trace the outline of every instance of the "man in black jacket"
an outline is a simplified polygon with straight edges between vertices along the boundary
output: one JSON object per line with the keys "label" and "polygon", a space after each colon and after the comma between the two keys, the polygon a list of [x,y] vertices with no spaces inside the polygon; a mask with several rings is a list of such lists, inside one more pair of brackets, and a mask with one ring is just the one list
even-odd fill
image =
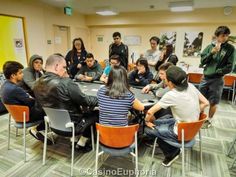
{"label": "man in black jacket", "polygon": [[128,46],[121,42],[121,34],[119,32],[115,32],[114,31],[113,36],[114,43],[110,44],[109,49],[109,58],[113,55],[119,55],[121,61],[121,65],[125,67],[127,71],[128,67]]}
{"label": "man in black jacket", "polygon": [[76,131],[78,135],[78,133],[82,133],[80,139],[77,144],[79,148],[87,152],[92,149],[87,146],[86,142],[90,136],[90,125],[94,124],[97,119],[97,115],[95,112],[84,114],[83,112],[84,110],[80,107],[93,108],[97,105],[97,98],[92,96],[88,96],[83,93],[82,92],[76,83],[73,82],[70,78],[64,76],[68,76],[66,69],[66,63],[64,58],[58,55],[52,55],[47,58],[46,64],[46,72],[35,84],[34,88],[34,92],[35,96],[41,105],[45,107],[55,108],[68,110],[72,121],[75,122]]}

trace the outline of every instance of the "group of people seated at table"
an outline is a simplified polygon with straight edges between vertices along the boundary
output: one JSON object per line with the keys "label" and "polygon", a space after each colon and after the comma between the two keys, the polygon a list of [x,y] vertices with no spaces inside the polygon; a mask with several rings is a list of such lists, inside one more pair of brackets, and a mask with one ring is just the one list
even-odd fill
{"label": "group of people seated at table", "polygon": [[[119,56],[113,55],[110,59],[110,65],[106,67],[103,73],[97,62],[94,59],[93,54],[87,54],[86,63],[75,76],[76,79],[91,81],[96,78],[104,81],[105,85],[98,90],[97,97],[93,96],[89,96],[82,92],[78,85],[67,75],[67,66],[65,58],[59,54],[53,54],[46,59],[45,70],[42,71],[43,58],[35,55],[31,57],[29,67],[23,70],[23,65],[15,61],[9,61],[4,64],[3,68],[3,72],[7,80],[1,87],[1,96],[4,104],[27,105],[30,109],[30,121],[43,120],[38,126],[29,130],[30,134],[39,140],[43,141],[44,137],[42,132],[45,126],[43,121],[45,114],[42,108],[47,107],[68,110],[70,116],[76,127],[76,132],[81,134],[76,146],[79,151],[86,152],[91,151],[91,143],[89,143],[90,131],[90,126],[98,122],[110,126],[129,126],[128,113],[130,109],[134,109],[138,111],[143,111],[144,107],[143,103],[137,99],[130,89],[130,82],[142,83],[143,89],[139,91],[145,93],[157,89],[155,93],[160,100],[154,106],[147,110],[145,120],[146,124],[145,131],[146,135],[154,139],[158,136],[158,143],[165,156],[162,164],[165,166],[170,166],[180,153],[180,149],[167,144],[164,140],[168,139],[172,141],[177,141],[177,128],[178,122],[186,122],[197,121],[200,113],[208,106],[208,101],[192,84],[188,83],[186,74],[182,69],[167,62],[163,63],[159,68],[159,74],[161,81],[159,84],[149,84],[152,80],[152,73],[150,73],[146,60],[142,58],[137,60],[137,68],[128,76],[127,71],[124,67],[119,65]],[[28,94],[21,85],[22,82],[27,83],[29,80],[32,85],[28,85],[31,89],[32,93]],[[84,75],[91,70],[94,72],[93,68],[97,68],[96,72],[101,74],[100,78],[95,74]],[[169,111],[161,115],[157,113],[162,109],[169,109]],[[52,144],[49,138],[47,143]],[[99,108],[97,112],[95,106]]]}

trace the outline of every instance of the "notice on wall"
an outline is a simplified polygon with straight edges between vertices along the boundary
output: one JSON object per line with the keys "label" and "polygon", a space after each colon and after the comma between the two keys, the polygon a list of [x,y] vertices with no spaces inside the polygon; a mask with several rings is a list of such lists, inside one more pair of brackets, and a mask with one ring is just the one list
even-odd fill
{"label": "notice on wall", "polygon": [[124,43],[127,45],[131,45],[136,46],[141,45],[141,36],[135,35],[126,35],[128,36],[124,36]]}

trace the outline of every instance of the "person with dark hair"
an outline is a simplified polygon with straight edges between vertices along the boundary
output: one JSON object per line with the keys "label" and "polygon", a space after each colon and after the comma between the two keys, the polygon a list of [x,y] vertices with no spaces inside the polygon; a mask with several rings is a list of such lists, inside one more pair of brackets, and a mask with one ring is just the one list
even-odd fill
{"label": "person with dark hair", "polygon": [[83,108],[89,108],[92,110],[97,104],[97,98],[92,96],[88,96],[84,94],[75,82],[71,79],[63,76],[67,73],[66,68],[66,62],[64,58],[58,55],[50,55],[46,61],[46,65],[45,67],[46,71],[44,75],[36,82],[34,88],[34,92],[35,96],[39,102],[43,107],[47,107],[51,108],[68,110],[71,119],[75,124],[75,130],[77,135],[82,134],[76,146],[78,150],[82,150],[82,152],[89,152],[92,148],[88,143],[88,139],[90,136],[90,126],[96,122],[98,118],[98,113],[92,111],[87,113]]}
{"label": "person with dark hair", "polygon": [[172,52],[174,52],[173,49],[173,45],[169,43],[170,44],[166,44],[163,49],[161,53],[160,58],[157,62],[155,66],[155,69],[158,71],[160,65],[161,65],[166,62],[170,62],[174,64],[175,65],[176,65],[178,61],[178,57]]}
{"label": "person with dark hair", "polygon": [[21,83],[18,84],[28,93],[32,96],[34,97],[33,90],[34,85],[37,79],[39,79],[44,73],[42,66],[43,66],[43,58],[40,56],[36,54],[32,56],[31,55],[29,62],[28,67],[23,70],[23,79]]}
{"label": "person with dark hair", "polygon": [[130,84],[134,86],[145,86],[151,83],[152,79],[153,79],[153,75],[150,71],[149,69],[148,62],[145,58],[140,58],[136,61],[136,65],[137,69],[133,70],[129,75],[128,79]]}
{"label": "person with dark hair", "polygon": [[160,40],[158,37],[154,36],[152,37],[151,37],[149,41],[150,41],[151,49],[147,50],[145,54],[144,55],[145,58],[147,59],[150,70],[153,74],[153,75],[157,75],[156,74],[155,66],[160,57],[161,52],[159,51],[158,47]]}
{"label": "person with dark hair", "polygon": [[202,94],[208,99],[210,103],[210,107],[208,116],[208,120],[204,123],[204,127],[202,128],[209,128],[212,124],[212,119],[216,111],[217,105],[220,101],[223,89],[224,82],[223,77],[227,74],[231,72],[233,67],[235,51],[234,46],[228,43],[228,38],[230,33],[230,29],[228,27],[224,26],[219,26],[216,30],[215,32],[216,42],[209,45],[204,49],[201,55],[201,64],[200,66],[204,68],[204,77],[201,82],[199,88]]}
{"label": "person with dark hair", "polygon": [[157,84],[149,84],[142,89],[143,94],[144,93],[149,93],[147,92],[156,90],[156,92],[155,93],[158,98],[160,98],[166,93],[169,91],[169,88],[165,82],[166,80],[166,72],[169,67],[173,66],[173,64],[169,62],[167,62],[163,64],[159,67],[159,77],[161,80],[161,82]]}
{"label": "person with dark hair", "polygon": [[109,49],[109,57],[110,59],[112,55],[119,55],[120,59],[120,64],[126,68],[127,70],[128,68],[128,46],[121,42],[121,34],[119,32],[115,32],[114,31],[113,36],[114,43],[110,44]]}
{"label": "person with dark hair", "polygon": [[128,124],[128,111],[132,108],[133,108],[140,111],[144,110],[144,105],[137,99],[136,99],[134,95],[130,90],[129,83],[128,85],[127,73],[124,67],[122,66],[115,66],[113,67],[112,67],[108,77],[108,81],[105,86],[100,88],[97,94],[98,99],[99,111],[99,123],[102,124],[113,126],[127,126]]}
{"label": "person with dark hair", "polygon": [[[34,98],[33,98],[28,94],[19,86],[18,87],[18,83],[22,81],[23,77],[23,65],[15,61],[7,61],[3,66],[3,71],[4,75],[7,80],[4,83],[1,88],[1,97],[2,101],[4,104],[17,105],[21,105],[28,106],[30,111],[30,116],[29,114],[30,119],[29,122],[36,122],[41,120],[42,122],[38,126],[30,128],[29,133],[35,138],[43,142],[44,140],[44,136],[40,131],[44,130],[45,128],[44,121],[44,112],[40,106],[37,103]],[[52,141],[48,139],[48,143],[52,145]]]}
{"label": "person with dark hair", "polygon": [[106,67],[103,72],[102,76],[100,77],[100,81],[105,82],[103,83],[107,83],[108,77],[108,76],[112,67],[115,66],[119,66],[121,64],[119,55],[112,55],[109,60],[109,65],[107,66]]}
{"label": "person with dark hair", "polygon": [[82,66],[82,67],[77,74],[76,73],[75,79],[81,81],[87,81],[91,82],[93,81],[97,81],[99,80],[101,76],[103,71],[99,63],[95,60],[93,55],[92,53],[87,53],[86,60],[85,59],[86,65]]}
{"label": "person with dark hair", "polygon": [[87,52],[84,45],[83,40],[80,38],[75,38],[72,43],[72,50],[70,50],[67,54],[65,58],[66,59],[66,63],[68,68],[69,74],[71,78],[75,78],[74,77],[83,65],[86,65],[85,61],[87,53]]}
{"label": "person with dark hair", "polygon": [[[165,158],[162,163],[162,165],[167,167],[171,165],[178,157],[181,150],[165,142],[167,140],[174,143],[178,143],[178,137],[177,128],[179,122],[191,122],[199,120],[200,112],[204,110],[209,104],[207,100],[192,84],[187,82],[187,75],[180,67],[172,66],[167,69],[166,74],[166,82],[170,90],[156,104],[148,110],[145,119],[147,127],[145,128],[145,132],[149,137],[156,138],[157,136],[157,142],[161,150],[163,151]],[[173,115],[171,118],[166,116],[162,118],[157,119],[152,122],[154,114],[159,110],[168,108],[169,106]]]}

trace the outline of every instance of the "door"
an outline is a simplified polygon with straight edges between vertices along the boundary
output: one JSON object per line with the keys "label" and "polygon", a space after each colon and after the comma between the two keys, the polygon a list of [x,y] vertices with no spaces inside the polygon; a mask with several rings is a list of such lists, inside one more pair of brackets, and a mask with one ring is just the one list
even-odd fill
{"label": "door", "polygon": [[53,27],[54,33],[54,53],[60,53],[65,56],[69,50],[70,48],[70,46],[68,42],[69,36],[69,27],[63,26],[54,25]]}

